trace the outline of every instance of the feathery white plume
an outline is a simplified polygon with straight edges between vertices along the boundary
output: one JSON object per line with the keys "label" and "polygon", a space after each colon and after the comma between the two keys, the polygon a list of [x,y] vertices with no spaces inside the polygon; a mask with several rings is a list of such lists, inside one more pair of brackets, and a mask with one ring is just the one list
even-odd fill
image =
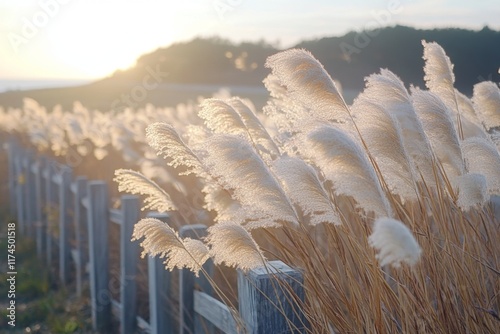
{"label": "feathery white plume", "polygon": [[321,120],[338,121],[342,122],[349,119],[349,111],[343,98],[339,92],[334,82],[321,63],[308,51],[301,49],[291,49],[276,54],[268,58],[265,65],[272,70],[272,74],[278,78],[282,86],[286,87],[288,96],[299,101],[310,110],[311,114]]}
{"label": "feathery white plume", "polygon": [[[489,138],[477,115],[477,113],[471,100],[466,96],[455,89],[455,93],[461,113],[461,127],[463,132],[464,138],[476,137]],[[458,124],[455,121],[455,127],[458,133],[459,129]],[[454,117],[454,122],[456,119]]]}
{"label": "feathery white plume", "polygon": [[195,147],[201,144],[209,137],[213,134],[207,127],[203,125],[198,125],[190,124],[185,126],[183,130],[183,135],[185,136],[186,140],[185,144],[189,147]]}
{"label": "feathery white plume", "polygon": [[339,129],[335,127],[327,125],[321,125],[304,135],[302,139],[300,136],[296,142],[302,155],[312,160],[323,172],[326,178],[333,182],[335,193],[350,196],[357,202],[359,207],[368,212],[372,211],[378,216],[390,216],[392,211],[374,170],[363,150],[351,137]]}
{"label": "feathery white plume", "polygon": [[227,221],[231,221],[235,223],[239,223],[243,222],[245,218],[242,214],[242,208],[240,203],[232,198],[230,192],[214,182],[211,181],[206,183],[202,191],[205,193],[205,200],[204,209],[215,211],[217,215],[215,219],[218,222]]}
{"label": "feathery white plume", "polygon": [[222,100],[212,99],[207,99],[202,102],[198,115],[204,120],[207,127],[215,133],[231,134],[248,136],[248,133],[244,123],[237,112],[232,107]]}
{"label": "feathery white plume", "polygon": [[205,124],[215,133],[230,134],[244,136],[249,142],[253,143],[257,150],[267,161],[279,155],[279,150],[261,123],[249,107],[238,98],[234,98],[227,101],[223,101],[214,99],[207,99],[201,105],[201,109],[198,116],[205,120]]}
{"label": "feathery white plume", "polygon": [[422,124],[425,132],[437,157],[442,164],[447,175],[450,180],[465,173],[465,168],[458,136],[452,121],[449,109],[447,107],[437,95],[429,91],[425,91],[418,89],[412,89],[412,96],[415,109]]}
{"label": "feathery white plume", "polygon": [[161,155],[165,158],[171,158],[169,165],[174,167],[183,166],[187,168],[186,172],[180,174],[185,174],[194,173],[198,175],[203,175],[204,173],[203,167],[198,158],[188,146],[183,141],[178,133],[171,125],[164,123],[155,123],[148,126],[146,130],[146,135],[149,145],[155,149],[159,155]]}
{"label": "feathery white plume", "polygon": [[424,70],[425,74],[424,78],[427,88],[432,92],[436,94],[443,100],[444,104],[454,112],[459,113],[454,87],[455,77],[453,71],[453,65],[441,46],[435,42],[431,42],[421,41],[424,48],[423,58],[425,62]]}
{"label": "feathery white plume", "polygon": [[473,96],[472,100],[479,117],[482,122],[487,130],[491,130],[489,129],[500,126],[500,90],[497,84],[490,81],[486,82],[482,82],[475,85],[473,91]]}
{"label": "feathery white plume", "polygon": [[485,139],[476,137],[465,139],[461,144],[463,153],[469,172],[484,175],[486,178],[489,195],[500,195],[500,155],[494,144]]}
{"label": "feathery white plume", "polygon": [[409,229],[400,221],[390,218],[379,218],[374,223],[373,232],[369,238],[369,244],[378,251],[376,257],[379,261],[381,266],[391,265],[397,268],[404,262],[411,266],[415,265],[420,258],[422,250]]}
{"label": "feathery white plume", "polygon": [[210,175],[223,187],[234,192],[234,196],[248,212],[250,221],[257,218],[258,222],[251,223],[255,227],[275,226],[284,221],[294,224],[298,224],[297,214],[280,185],[263,161],[247,141],[239,137],[230,135],[214,135],[201,147],[206,151],[203,155],[202,160]]}
{"label": "feathery white plume", "polygon": [[245,271],[264,265],[266,260],[259,247],[249,232],[243,226],[228,222],[222,222],[211,226],[208,230],[208,235],[206,239],[211,248],[209,253],[213,258],[215,264],[225,263],[227,266],[239,268]]}
{"label": "feathery white plume", "polygon": [[264,85],[269,92],[271,97],[278,99],[282,99],[286,96],[287,92],[287,91],[286,87],[282,85],[280,79],[275,75],[271,73],[263,80]]}
{"label": "feathery white plume", "polygon": [[411,108],[410,98],[408,92],[400,78],[388,69],[381,69],[379,74],[373,74],[365,78],[366,83],[366,87],[361,94],[371,101],[370,102],[379,104],[391,112],[397,113],[401,109],[406,109]]}
{"label": "feathery white plume", "polygon": [[288,137],[289,134],[299,131],[303,121],[311,118],[311,115],[305,105],[299,101],[293,98],[293,94],[289,94],[286,87],[281,85],[279,78],[271,72],[263,81],[266,87],[269,91],[272,98],[267,103],[263,108],[263,112],[278,130],[277,138],[274,139],[278,142],[284,142],[283,138],[279,137]]}
{"label": "feathery white plume", "polygon": [[144,238],[140,244],[143,249],[141,256],[144,257],[148,254],[152,256],[160,255],[158,256],[165,259],[164,263],[167,269],[172,270],[175,268],[188,268],[197,275],[203,265],[209,257],[209,250],[201,241],[188,238],[181,239],[176,231],[160,220],[153,218],[146,218],[140,220],[134,227],[134,231],[132,237],[132,241],[138,240]]}
{"label": "feathery white plume", "polygon": [[[409,157],[403,145],[402,133],[397,119],[380,104],[372,102],[372,97],[374,94],[378,95],[382,92],[377,92],[373,89],[366,89],[354,102],[351,108],[358,129],[371,155],[375,160],[386,183],[391,193],[399,195],[403,201],[408,200],[416,200],[417,194],[415,185],[416,175]],[[373,80],[378,77],[372,75],[368,80],[370,88],[373,84]],[[385,96],[393,94],[393,90],[385,92]]]}
{"label": "feathery white plume", "polygon": [[[366,78],[366,88],[355,101],[351,109],[355,113],[355,108],[359,109],[360,100],[368,101],[369,103],[378,105],[392,117],[398,124],[400,140],[410,162],[410,166],[417,170],[419,176],[417,180],[422,176],[429,187],[435,185],[435,180],[432,165],[433,164],[430,145],[416,114],[411,101],[410,96],[401,79],[388,69],[381,69],[380,74],[373,74]],[[363,121],[357,123],[358,127],[370,126]],[[364,140],[369,145],[371,140]],[[386,120],[388,126],[392,121]],[[380,119],[377,123],[382,123]],[[384,111],[380,110],[379,113]]]}
{"label": "feathery white plume", "polygon": [[462,116],[467,120],[476,125],[480,126],[481,124],[479,119],[478,118],[477,113],[474,107],[473,103],[470,98],[465,95],[456,89],[455,88],[455,92],[457,100],[461,113]]}
{"label": "feathery white plume", "polygon": [[244,124],[252,140],[259,151],[259,152],[263,153],[270,158],[275,158],[280,155],[279,149],[270,136],[266,129],[251,109],[239,98],[233,98],[228,101],[228,104],[237,112]]}
{"label": "feathery white plume", "polygon": [[489,200],[489,196],[487,186],[487,181],[484,175],[478,174],[466,174],[458,177],[455,181],[455,186],[458,193],[457,205],[464,211],[467,211],[474,207],[481,207]]}
{"label": "feathery white plume", "polygon": [[140,173],[132,170],[119,169],[115,171],[115,176],[114,181],[119,184],[118,190],[121,192],[128,192],[134,194],[146,195],[144,210],[149,209],[161,212],[165,212],[177,209],[168,194],[157,184]]}
{"label": "feathery white plume", "polygon": [[311,224],[314,225],[325,222],[340,225],[341,223],[340,217],[329,196],[318,177],[316,171],[302,160],[298,158],[290,157],[281,157],[273,162],[273,170],[282,183],[286,193],[292,201],[301,207],[305,215],[309,215]]}

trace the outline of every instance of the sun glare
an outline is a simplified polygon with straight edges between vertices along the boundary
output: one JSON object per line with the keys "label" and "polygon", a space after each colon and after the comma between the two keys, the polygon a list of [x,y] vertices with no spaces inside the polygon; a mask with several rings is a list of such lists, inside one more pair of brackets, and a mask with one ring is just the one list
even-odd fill
{"label": "sun glare", "polygon": [[133,13],[123,11],[133,11],[133,8],[124,6],[118,18],[110,20],[109,13],[117,10],[112,5],[104,3],[100,11],[91,10],[86,7],[71,9],[79,11],[78,15],[65,15],[52,26],[47,35],[53,56],[62,66],[71,70],[80,72],[81,77],[97,78],[108,75],[119,69],[123,69],[133,66],[136,60],[140,55],[154,50],[159,43],[158,39],[162,40],[161,44],[166,45],[175,40],[175,30],[167,19],[156,30],[160,35],[153,35],[153,29],[146,27],[138,27],[130,22],[116,22],[118,21],[129,21]]}
{"label": "sun glare", "polygon": [[[13,49],[10,45],[5,45],[6,50],[11,52],[19,69],[28,67],[20,62],[30,62],[26,59],[37,53],[37,61],[27,75],[97,79],[111,74],[118,69],[125,69],[133,66],[137,58],[160,47],[168,45],[182,37],[184,27],[183,23],[190,19],[185,17],[190,7],[186,4],[165,4],[161,10],[147,10],[153,4],[146,2],[130,2],[124,3],[112,0],[92,4],[85,2],[73,2],[61,3],[54,1],[50,7],[42,6],[36,3],[31,6],[12,9],[11,17],[16,17],[6,26],[19,42]],[[147,18],[139,16],[147,12]]]}

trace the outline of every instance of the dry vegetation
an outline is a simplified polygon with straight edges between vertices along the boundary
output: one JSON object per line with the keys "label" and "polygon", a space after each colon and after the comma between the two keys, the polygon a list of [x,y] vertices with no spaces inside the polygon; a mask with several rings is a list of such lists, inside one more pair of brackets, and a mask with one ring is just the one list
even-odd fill
{"label": "dry vegetation", "polygon": [[[144,194],[147,208],[175,212],[177,225],[170,227],[152,218],[137,223],[134,237],[141,240],[145,252],[165,257],[166,268],[187,267],[196,272],[209,257],[216,263],[247,270],[261,265],[268,259],[279,259],[304,271],[306,297],[302,305],[311,333],[495,333],[500,325],[500,241],[499,208],[493,205],[500,193],[499,129],[500,125],[500,89],[496,83],[485,82],[475,85],[472,101],[454,88],[453,66],[439,44],[423,42],[427,91],[412,87],[409,92],[398,77],[386,68],[366,79],[366,88],[350,106],[346,104],[334,82],[315,58],[305,50],[289,50],[270,57],[266,63],[272,72],[264,82],[272,97],[261,114],[255,111],[250,102],[235,98],[205,100],[200,106],[181,106],[176,109],[144,109],[113,114],[87,110],[78,104],[72,112],[57,110],[49,113],[29,100],[23,110],[10,110],[0,114],[4,131],[14,133],[41,151],[51,151],[62,158],[73,152],[86,157],[79,168],[88,176],[95,161],[120,154],[126,169],[118,171],[116,178],[121,190]],[[176,231],[179,225],[200,222],[211,225],[205,240],[180,239]],[[217,290],[221,298],[232,305],[235,296],[221,284]]]}

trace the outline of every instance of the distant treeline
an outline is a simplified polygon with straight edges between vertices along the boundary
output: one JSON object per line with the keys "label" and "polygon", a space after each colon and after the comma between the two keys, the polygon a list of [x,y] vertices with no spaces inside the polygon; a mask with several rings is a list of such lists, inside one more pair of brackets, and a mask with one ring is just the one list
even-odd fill
{"label": "distant treeline", "polygon": [[[294,47],[308,49],[344,87],[352,89],[363,89],[364,77],[376,72],[381,68],[387,68],[400,76],[402,80],[419,86],[423,85],[423,65],[421,40],[436,41],[445,49],[455,66],[456,87],[468,94],[476,82],[487,80],[499,81],[500,53],[500,31],[495,31],[486,27],[479,31],[452,28],[448,29],[419,30],[403,26],[397,26],[360,32],[351,32],[341,37],[330,37],[302,42]],[[269,71],[264,68],[266,57],[280,50],[265,42],[235,44],[219,38],[205,39],[198,38],[188,42],[174,44],[168,47],[159,49],[138,59],[136,66],[128,70],[115,73],[111,79],[140,79],[147,69],[160,69],[168,73],[167,81],[181,83],[242,84],[259,84]]]}
{"label": "distant treeline", "polygon": [[[132,68],[114,73],[108,77],[85,86],[8,92],[0,94],[0,105],[20,107],[24,97],[31,97],[50,109],[57,104],[70,109],[76,99],[91,109],[110,110],[126,106],[135,107],[149,103],[159,106],[173,106],[189,99],[194,100],[200,93],[193,91],[174,91],[164,83],[189,84],[207,84],[216,86],[253,85],[263,86],[262,81],[270,72],[264,65],[267,57],[278,52],[279,48],[264,41],[236,44],[220,38],[196,39],[187,42],[177,43],[141,56]],[[347,89],[360,92],[364,86],[364,77],[379,72],[380,68],[388,68],[400,77],[405,83],[423,87],[423,49],[421,40],[438,42],[446,51],[455,67],[456,86],[461,92],[470,95],[474,84],[486,80],[500,82],[500,31],[495,31],[486,27],[479,31],[475,31],[453,28],[447,29],[419,30],[402,26],[397,26],[359,32],[351,32],[341,37],[331,37],[302,42],[293,47],[308,49],[323,64],[327,71]],[[265,104],[265,96],[261,96],[260,105]]]}

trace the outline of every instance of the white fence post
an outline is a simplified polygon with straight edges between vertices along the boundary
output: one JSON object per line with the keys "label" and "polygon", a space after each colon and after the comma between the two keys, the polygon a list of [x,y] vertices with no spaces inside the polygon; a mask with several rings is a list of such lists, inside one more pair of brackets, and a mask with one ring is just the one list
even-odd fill
{"label": "white fence post", "polygon": [[46,241],[46,260],[49,267],[50,267],[52,260],[52,246],[51,225],[53,217],[54,207],[54,195],[53,197],[54,190],[54,186],[52,182],[52,178],[53,174],[51,165],[52,161],[49,159],[47,159],[43,175],[45,179],[45,203],[46,205],[44,209],[45,211],[45,222],[44,226]]}
{"label": "white fence post", "polygon": [[88,209],[89,249],[90,271],[92,314],[93,330],[104,333],[109,332],[111,321],[111,297],[108,286],[109,282],[108,251],[108,226],[109,222],[108,215],[108,197],[107,184],[103,181],[92,181],[88,183],[87,193],[88,195]]}
{"label": "white fence post", "polygon": [[[179,271],[179,284],[180,330],[180,334],[207,333],[212,333],[214,329],[212,325],[206,322],[202,323],[203,320],[194,312],[194,291],[195,289],[206,293],[212,295],[212,287],[206,276],[200,272],[200,277],[196,278],[194,274],[188,269],[183,269]],[[207,227],[202,224],[194,224],[190,225],[182,226],[179,231],[179,235],[183,238],[200,239],[207,235]],[[211,276],[213,271],[213,261],[209,259],[203,266],[204,270]]]}
{"label": "white fence post", "polygon": [[35,234],[36,212],[36,188],[34,175],[32,171],[32,166],[34,163],[34,159],[35,155],[33,151],[29,150],[30,151],[26,151],[23,162],[25,174],[25,182],[26,216],[25,227],[26,233],[29,238],[34,238]]}
{"label": "white fence post", "polygon": [[36,250],[38,259],[42,258],[43,252],[44,241],[43,240],[44,236],[43,219],[43,210],[45,203],[43,196],[44,196],[43,192],[42,171],[44,167],[45,157],[39,157],[33,167],[34,180],[35,190],[35,223],[36,245]]}
{"label": "white fence post", "polygon": [[9,200],[10,204],[9,208],[11,217],[14,217],[16,214],[16,170],[15,163],[17,147],[16,142],[10,137],[7,148],[8,158],[8,176],[9,196]]}
{"label": "white fence post", "polygon": [[[171,301],[171,272],[166,270],[162,259],[158,258],[148,257],[148,270],[149,290],[150,312],[150,326],[152,334],[168,333],[172,333],[173,325]],[[151,218],[156,218],[168,224],[170,221],[170,215],[151,212],[147,216]]]}
{"label": "white fence post", "polygon": [[121,323],[120,325],[122,334],[136,333],[136,321],[137,315],[136,300],[137,296],[136,279],[138,251],[138,241],[131,242],[134,226],[140,218],[140,210],[139,197],[130,195],[123,195],[121,199],[122,220],[121,224],[120,247],[121,256],[120,260],[121,264],[121,271],[120,275],[121,279],[121,288],[120,292],[121,304],[121,312],[120,317]]}
{"label": "white fence post", "polygon": [[23,161],[24,150],[19,147],[15,156],[15,163],[16,193],[16,200],[17,214],[18,230],[21,236],[25,234],[25,198],[24,194],[25,190],[25,174],[22,159]]}
{"label": "white fence post", "polygon": [[299,271],[291,268],[280,261],[270,261],[267,265],[251,270],[246,275],[242,271],[238,271],[238,287],[239,309],[242,318],[246,325],[249,334],[294,333],[306,333],[307,326],[303,312],[301,310],[301,305],[297,304],[296,300],[304,301],[303,274]]}
{"label": "white fence post", "polygon": [[64,167],[61,169],[59,189],[59,277],[64,286],[68,283],[69,277],[69,269],[70,251],[68,230],[70,222],[70,218],[69,213],[71,193],[70,191],[72,172],[69,167]]}
{"label": "white fence post", "polygon": [[86,263],[85,259],[86,259],[83,249],[83,243],[82,232],[84,229],[86,222],[85,210],[81,202],[87,193],[87,178],[83,176],[78,176],[74,182],[75,190],[73,195],[74,201],[74,223],[76,251],[77,253],[75,258],[76,276],[76,290],[79,297],[82,295],[82,287],[83,269]]}

